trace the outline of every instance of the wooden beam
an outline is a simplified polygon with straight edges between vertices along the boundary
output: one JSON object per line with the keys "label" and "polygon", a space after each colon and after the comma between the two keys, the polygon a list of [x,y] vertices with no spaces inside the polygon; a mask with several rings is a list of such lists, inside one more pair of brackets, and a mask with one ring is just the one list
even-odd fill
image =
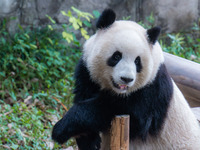
{"label": "wooden beam", "polygon": [[120,116],[116,116],[114,120],[112,121],[112,125],[110,133],[111,137],[110,138],[110,150],[129,150],[129,115],[122,115]]}
{"label": "wooden beam", "polygon": [[191,61],[171,54],[165,53],[164,54],[165,60],[165,64],[169,73],[180,89],[188,101],[191,107],[196,107],[200,106],[200,64],[196,63]]}

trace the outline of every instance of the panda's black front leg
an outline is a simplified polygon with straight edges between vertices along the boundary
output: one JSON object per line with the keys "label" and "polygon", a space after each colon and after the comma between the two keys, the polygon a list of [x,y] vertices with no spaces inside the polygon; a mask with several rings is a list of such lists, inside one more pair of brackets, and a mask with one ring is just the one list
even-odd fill
{"label": "panda's black front leg", "polygon": [[66,114],[61,120],[57,122],[53,129],[52,136],[53,140],[54,140],[61,144],[67,141],[69,138],[74,137],[79,137],[76,139],[77,143],[80,148],[80,150],[98,150],[100,147],[100,143],[101,141],[99,136],[99,132],[108,129],[110,126],[111,121],[114,115],[110,114],[109,110],[106,106],[105,104],[99,103],[99,100],[95,99],[90,99],[90,100],[79,103],[74,105]]}
{"label": "panda's black front leg", "polygon": [[91,133],[87,135],[83,135],[78,138],[76,138],[77,144],[80,150],[99,150],[100,148],[101,143],[101,139],[99,133]]}

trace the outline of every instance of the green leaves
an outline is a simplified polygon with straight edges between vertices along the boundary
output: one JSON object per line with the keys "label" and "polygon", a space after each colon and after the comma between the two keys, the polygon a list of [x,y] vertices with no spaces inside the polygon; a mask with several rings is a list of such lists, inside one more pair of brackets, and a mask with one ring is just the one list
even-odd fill
{"label": "green leaves", "polygon": [[171,51],[175,52],[173,53],[177,55],[182,53],[182,52],[184,48],[182,46],[184,43],[184,37],[180,36],[179,32],[178,34],[174,35],[168,34],[168,36],[171,40],[172,41],[171,45],[172,47]]}
{"label": "green leaves", "polygon": [[[37,145],[37,149],[46,149],[47,145],[45,144],[45,140],[50,141],[50,131],[52,127],[53,126],[49,123],[46,127],[47,122],[43,123],[44,121],[45,116],[46,118],[48,113],[43,112],[37,107],[33,104],[33,106],[32,107],[28,107],[25,103],[22,102],[14,104],[11,108],[9,104],[0,105],[2,106],[0,110],[1,117],[0,118],[0,125],[1,123],[0,133],[4,136],[0,136],[0,150],[2,147],[3,143],[9,147],[13,149],[33,149],[36,147],[33,145]],[[45,128],[49,129],[47,131],[49,131],[49,132],[45,132]]]}
{"label": "green leaves", "polygon": [[[62,32],[63,38],[67,40],[68,44],[69,43],[73,42],[74,44],[78,42],[77,41],[75,35],[73,35],[71,28],[71,27],[75,30],[79,30],[81,34],[86,40],[89,39],[89,36],[84,26],[88,27],[92,27],[91,26],[90,20],[94,18],[92,15],[92,14],[85,12],[79,10],[74,7],[71,7],[71,8],[73,11],[73,13],[70,10],[66,13],[65,11],[61,11],[62,15],[66,16],[68,18],[69,24],[67,25],[63,25],[63,27],[64,31]],[[98,16],[98,12],[96,11],[94,12],[93,13],[97,16]],[[74,12],[75,14],[74,16],[73,14]]]}
{"label": "green leaves", "polygon": [[[81,11],[78,9],[74,7],[71,7],[72,11],[70,10],[67,11],[69,12],[61,11],[62,16],[63,15],[66,16],[69,22],[68,24],[63,24],[62,26],[63,30],[62,35],[65,40],[70,44],[72,43],[78,46],[80,45],[78,40],[77,40],[76,36],[73,31],[74,30],[78,30],[82,36],[82,38],[83,36],[86,40],[90,38],[89,37],[87,30],[86,32],[86,27],[89,28],[92,26],[90,22],[92,18],[93,19],[94,18],[92,14],[85,12]],[[95,17],[96,18],[100,16],[100,13],[97,11],[93,11],[93,13]],[[55,22],[50,16],[46,15],[53,24],[55,24]],[[48,28],[51,30],[53,30],[53,27],[50,25],[48,25]]]}
{"label": "green leaves", "polygon": [[71,8],[75,13],[76,11],[76,13],[78,16],[78,18],[82,18],[80,17],[87,19],[87,21],[89,21],[91,20],[89,19],[94,17],[89,13],[81,11],[72,6]]}
{"label": "green leaves", "polygon": [[76,19],[75,17],[70,17],[69,20],[70,24],[71,22],[73,27],[76,31],[77,30],[79,29],[79,26],[82,26],[82,21],[81,23],[80,19]]}
{"label": "green leaves", "polygon": [[175,34],[167,34],[167,38],[170,38],[167,41],[169,42],[170,39],[170,44],[168,45],[163,45],[163,39],[166,40],[164,37],[160,42],[163,49],[165,51],[178,56],[191,60],[195,61],[199,63],[200,63],[200,45],[198,41],[199,40],[192,36],[194,36],[194,35],[186,33],[179,33]]}
{"label": "green leaves", "polygon": [[56,23],[55,20],[54,20],[48,15],[45,16],[54,24]]}
{"label": "green leaves", "polygon": [[80,29],[82,35],[85,39],[89,39],[89,35],[88,35],[86,30],[83,28]]}
{"label": "green leaves", "polygon": [[[164,33],[160,36],[159,41],[164,51],[181,57],[200,63],[200,39],[199,35],[200,31],[200,27],[195,23],[193,27],[190,30],[190,32],[186,32],[186,31],[178,33],[174,33],[166,34]],[[154,15],[152,12],[149,17],[148,15],[145,19],[145,25],[143,22],[139,22],[139,24],[143,26],[144,28],[149,29],[155,26],[156,26],[155,21]],[[124,19],[126,20],[125,17]]]}
{"label": "green leaves", "polygon": [[[64,100],[65,94],[59,91],[55,91],[58,83],[57,81],[61,79],[66,79],[66,75],[70,72],[74,71],[74,66],[81,54],[79,48],[80,45],[74,34],[66,32],[60,33],[56,32],[56,30],[50,30],[48,27],[43,29],[33,29],[32,31],[28,29],[21,31],[17,33],[11,37],[7,37],[4,44],[0,44],[0,57],[3,59],[0,59],[0,99],[11,99],[12,102],[16,102],[20,99],[22,99],[26,92],[30,94],[28,95],[33,95],[39,93],[42,91],[52,90],[51,94],[58,93]],[[66,42],[63,42],[63,37],[69,42],[75,42],[75,47],[74,45],[72,49]],[[66,89],[66,85],[62,85],[60,89]],[[40,95],[37,97],[40,98],[44,96]],[[87,34],[86,33],[83,29],[83,34]],[[2,37],[0,33],[0,38]],[[37,81],[34,80],[37,79]]]}
{"label": "green leaves", "polygon": [[95,10],[93,12],[95,18],[99,18],[101,14],[100,13],[99,11]]}
{"label": "green leaves", "polygon": [[73,35],[69,33],[65,32],[62,32],[62,34],[63,38],[67,40],[68,43],[71,43],[73,40]]}

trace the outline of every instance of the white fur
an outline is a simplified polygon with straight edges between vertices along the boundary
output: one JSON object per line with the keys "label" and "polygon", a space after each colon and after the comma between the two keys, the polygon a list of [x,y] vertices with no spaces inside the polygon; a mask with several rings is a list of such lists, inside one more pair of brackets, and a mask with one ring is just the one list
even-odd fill
{"label": "white fur", "polygon": [[175,83],[173,81],[174,90],[174,94],[171,102],[170,105],[165,122],[160,134],[156,138],[148,136],[147,140],[145,143],[140,141],[141,140],[136,140],[130,144],[130,150],[200,150],[200,127],[197,121],[188,104],[180,91],[177,87]]}
{"label": "white fur", "polygon": [[[114,78],[114,82],[121,83],[120,77],[123,76],[133,78],[135,79],[127,85],[130,87],[125,93],[128,94],[152,82],[156,75],[159,68],[160,64],[164,62],[163,54],[160,46],[158,42],[153,45],[149,43],[147,39],[146,30],[135,22],[127,21],[115,21],[108,29],[104,29],[100,30],[88,40],[84,46],[83,54],[83,58],[86,63],[88,69],[93,80],[99,83],[102,89],[106,88],[112,90],[116,93],[120,94],[124,92],[122,92],[114,88],[112,83],[110,77]],[[189,150],[200,150],[200,128],[198,123],[188,104],[180,91],[177,87],[173,81],[173,96],[167,114],[167,116],[160,134],[156,137],[147,136],[147,141],[143,142],[140,140],[131,141],[130,150],[180,150],[184,149]],[[115,51],[119,51],[123,53],[123,57],[120,61],[115,67],[111,67],[107,65],[107,61],[112,55]],[[134,61],[137,56],[141,56],[142,64],[143,68],[141,73],[136,73],[136,68]],[[103,139],[102,149],[105,150],[108,148],[109,141],[104,138]]]}

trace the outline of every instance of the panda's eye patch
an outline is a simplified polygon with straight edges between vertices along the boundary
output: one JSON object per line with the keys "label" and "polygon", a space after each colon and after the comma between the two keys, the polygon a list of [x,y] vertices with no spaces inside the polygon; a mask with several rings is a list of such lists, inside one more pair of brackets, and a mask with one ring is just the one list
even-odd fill
{"label": "panda's eye patch", "polygon": [[140,62],[140,57],[138,56],[135,60],[135,64],[138,65]]}
{"label": "panda's eye patch", "polygon": [[122,53],[118,51],[114,52],[112,56],[108,59],[107,63],[109,66],[114,67],[122,58]]}
{"label": "panda's eye patch", "polygon": [[137,72],[141,72],[142,68],[141,59],[139,55],[135,60],[136,61],[134,61],[136,66],[136,70]]}
{"label": "panda's eye patch", "polygon": [[121,59],[122,55],[121,53],[117,51],[117,52],[114,53],[112,57],[113,57],[114,60],[119,61]]}

